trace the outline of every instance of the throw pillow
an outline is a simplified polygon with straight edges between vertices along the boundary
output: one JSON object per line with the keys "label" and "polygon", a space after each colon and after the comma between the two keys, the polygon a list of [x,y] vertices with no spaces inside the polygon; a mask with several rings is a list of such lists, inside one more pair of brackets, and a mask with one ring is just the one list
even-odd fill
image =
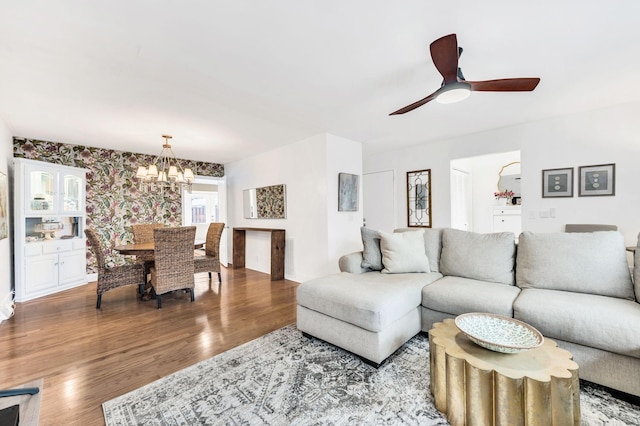
{"label": "throw pillow", "polygon": [[380,237],[378,231],[370,229],[365,227],[361,227],[361,233],[363,245],[363,259],[361,263],[361,268],[370,268],[368,269],[379,271],[383,269],[381,249],[380,248]]}
{"label": "throw pillow", "polygon": [[425,252],[423,234],[423,230],[391,234],[380,231],[380,246],[382,254],[382,263],[384,267],[381,273],[401,273],[424,272],[430,272],[429,261]]}
{"label": "throw pillow", "polygon": [[[430,268],[431,272],[440,272],[439,266],[441,254],[442,242],[442,228],[424,228],[424,235],[425,251],[430,263]],[[417,230],[414,228],[398,228],[393,231],[396,232],[412,232]]]}

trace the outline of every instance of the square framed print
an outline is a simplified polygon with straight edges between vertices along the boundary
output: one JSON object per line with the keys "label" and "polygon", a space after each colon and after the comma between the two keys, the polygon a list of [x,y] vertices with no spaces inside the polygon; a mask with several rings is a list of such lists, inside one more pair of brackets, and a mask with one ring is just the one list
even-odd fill
{"label": "square framed print", "polygon": [[603,164],[599,165],[583,166],[579,167],[579,196],[615,196],[615,164]]}
{"label": "square framed print", "polygon": [[565,197],[573,197],[573,168],[561,168],[557,169],[552,169],[542,170],[542,198]]}
{"label": "square framed print", "polygon": [[358,199],[359,177],[358,175],[343,173],[339,173],[339,186],[338,207],[338,211],[358,211]]}

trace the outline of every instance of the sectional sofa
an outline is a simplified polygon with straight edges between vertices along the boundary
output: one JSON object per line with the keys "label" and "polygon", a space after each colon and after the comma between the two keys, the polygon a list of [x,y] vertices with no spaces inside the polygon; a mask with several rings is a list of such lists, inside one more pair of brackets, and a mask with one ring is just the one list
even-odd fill
{"label": "sectional sofa", "polygon": [[[623,237],[619,232],[569,233],[521,233],[517,245],[513,233],[480,234],[452,229],[400,229],[392,233],[378,232],[362,228],[363,251],[343,256],[339,262],[341,273],[304,282],[297,289],[297,326],[304,333],[321,339],[359,355],[366,361],[378,365],[418,332],[429,332],[435,322],[469,312],[485,312],[509,316],[527,322],[571,352],[579,365],[581,378],[640,397],[640,268],[634,268],[635,284],[628,264]],[[640,248],[635,253],[634,263],[640,264]]]}

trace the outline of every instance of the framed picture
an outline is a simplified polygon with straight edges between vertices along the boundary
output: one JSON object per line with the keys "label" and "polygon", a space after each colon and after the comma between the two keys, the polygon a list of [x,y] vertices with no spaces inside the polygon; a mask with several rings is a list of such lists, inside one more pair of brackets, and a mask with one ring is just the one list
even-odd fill
{"label": "framed picture", "polygon": [[563,197],[573,197],[573,168],[563,168],[559,169],[552,169],[542,170],[542,198]]}
{"label": "framed picture", "polygon": [[579,196],[615,196],[615,164],[604,164],[602,165],[583,166],[579,167]]}
{"label": "framed picture", "polygon": [[346,173],[339,173],[339,182],[338,205],[338,211],[358,211],[358,199],[359,177],[360,176]]}
{"label": "framed picture", "polygon": [[8,237],[8,197],[8,184],[7,175],[1,172],[0,173],[0,240]]}
{"label": "framed picture", "polygon": [[408,222],[408,227],[431,227],[431,180],[430,178],[431,170],[429,169],[407,172],[407,200]]}

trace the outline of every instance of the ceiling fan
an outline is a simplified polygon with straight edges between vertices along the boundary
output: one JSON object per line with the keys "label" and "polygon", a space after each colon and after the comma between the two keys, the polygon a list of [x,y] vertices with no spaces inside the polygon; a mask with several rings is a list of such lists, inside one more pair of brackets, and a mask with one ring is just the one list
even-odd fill
{"label": "ceiling fan", "polygon": [[472,91],[510,92],[533,91],[539,83],[540,78],[515,78],[478,81],[466,81],[458,65],[458,60],[464,49],[458,47],[456,34],[451,34],[440,38],[431,43],[430,48],[432,59],[436,68],[444,78],[441,87],[433,93],[420,100],[393,112],[388,115],[399,115],[413,110],[425,104],[434,99],[441,103],[452,103],[460,101],[469,96]]}

